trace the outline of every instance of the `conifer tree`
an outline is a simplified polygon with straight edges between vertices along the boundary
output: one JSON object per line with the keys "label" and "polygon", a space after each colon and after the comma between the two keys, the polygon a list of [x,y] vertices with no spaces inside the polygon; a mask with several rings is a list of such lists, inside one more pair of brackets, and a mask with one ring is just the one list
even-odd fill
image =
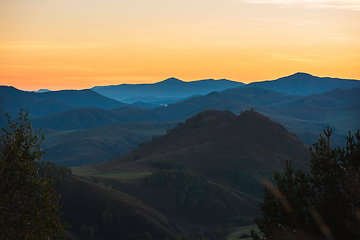
{"label": "conifer tree", "polygon": [[65,236],[61,233],[65,226],[59,220],[60,216],[58,203],[60,196],[52,187],[57,181],[49,176],[40,176],[37,169],[35,167],[36,161],[40,160],[43,154],[40,145],[44,137],[40,139],[32,130],[31,125],[28,119],[28,113],[25,113],[21,110],[19,118],[15,121],[11,121],[9,116],[6,115],[8,125],[2,129],[2,134],[0,137],[0,219],[0,239],[61,239]]}
{"label": "conifer tree", "polygon": [[[294,170],[291,166],[291,162],[286,162],[286,169],[283,175],[275,172],[276,187],[265,183],[263,201],[260,205],[263,215],[263,219],[256,219],[256,223],[266,239],[360,239],[360,136],[359,131],[352,136],[349,132],[349,137],[347,137],[347,148],[330,148],[330,137],[333,131],[328,127],[324,132],[324,136],[320,135],[319,141],[313,145],[314,149],[310,148],[311,152],[310,165],[311,170],[307,174],[299,168],[294,175]],[[252,232],[253,239],[260,239],[258,235]]]}

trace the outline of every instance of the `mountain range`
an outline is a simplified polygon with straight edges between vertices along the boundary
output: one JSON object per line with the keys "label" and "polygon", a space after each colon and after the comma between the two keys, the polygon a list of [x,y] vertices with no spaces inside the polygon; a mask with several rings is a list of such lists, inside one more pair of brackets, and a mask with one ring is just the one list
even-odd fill
{"label": "mountain range", "polygon": [[120,101],[135,102],[140,100],[141,101],[159,102],[162,100],[173,100],[186,98],[195,95],[203,95],[213,91],[221,91],[230,88],[238,87],[244,85],[244,83],[237,82],[224,79],[217,80],[211,79],[188,82],[185,82],[175,78],[170,78],[160,82],[152,84],[124,84],[113,86],[97,86],[92,88],[92,90],[110,98]]}
{"label": "mountain range", "polygon": [[305,142],[310,145],[317,140],[319,132],[327,126],[334,128],[333,142],[333,146],[341,146],[345,143],[344,136],[350,131],[354,132],[360,127],[360,104],[358,96],[360,95],[360,88],[354,89],[337,89],[321,94],[317,94],[303,97],[299,96],[287,95],[267,90],[255,88],[236,88],[219,92],[213,92],[202,97],[196,97],[180,102],[152,109],[147,109],[129,106],[125,106],[109,110],[94,108],[83,108],[51,114],[40,118],[36,118],[32,120],[34,127],[49,128],[53,129],[66,130],[84,129],[92,127],[98,127],[123,122],[146,121],[152,122],[169,121],[180,122],[197,113],[207,109],[228,110],[238,114],[245,110],[254,109],[259,112],[282,124],[289,130],[297,135]]}
{"label": "mountain range", "polygon": [[[91,141],[83,141],[84,146],[78,149],[76,154],[72,149],[71,154],[63,155],[56,152],[66,148],[66,138],[75,135],[74,130],[90,129],[96,127],[105,133],[109,132],[111,128],[117,129],[118,124],[136,122],[166,122],[170,121],[174,124],[207,109],[228,110],[238,115],[243,111],[254,109],[258,112],[281,124],[309,145],[315,142],[323,129],[329,126],[334,129],[332,146],[345,146],[345,137],[349,131],[355,132],[360,127],[360,88],[346,89],[352,86],[359,85],[360,81],[320,78],[302,73],[299,73],[273,81],[243,85],[221,91],[215,91],[202,95],[197,92],[196,96],[184,98],[181,102],[161,106],[156,104],[143,102],[136,102],[130,105],[105,97],[91,90],[68,90],[38,93],[21,91],[12,87],[0,86],[1,109],[15,118],[20,108],[28,108],[33,127],[45,129],[45,135],[60,133],[65,135],[61,138],[50,138],[56,139],[57,143],[44,144],[49,152],[47,160],[59,162],[60,155],[65,158],[60,160],[70,166],[102,161],[131,150],[129,146],[137,147],[139,143],[151,140],[152,136],[140,137],[135,141],[119,140],[112,142],[110,138],[105,142],[103,137],[94,137]],[[144,89],[168,89],[174,83],[179,86],[189,84],[175,79],[171,79],[155,84],[149,84],[136,86],[140,92]],[[303,86],[318,92],[330,87],[341,87],[325,92],[305,96],[284,94],[280,91],[294,91],[293,85],[298,86],[298,90]],[[220,83],[233,84],[233,82],[222,80],[204,80],[191,84],[202,86],[212,86]],[[132,97],[138,100],[156,102],[161,98],[155,97]],[[277,91],[260,88],[264,83],[264,87],[273,86]],[[136,134],[140,134],[141,128],[137,130],[133,129]],[[89,159],[76,161],[74,155],[82,159]],[[170,126],[163,126],[162,133]],[[81,149],[87,149],[87,153],[83,154]],[[171,92],[176,92],[177,88],[173,88]],[[73,142],[74,146],[81,146],[77,143]],[[117,151],[114,146],[123,150]],[[329,80],[329,85],[323,82]],[[288,80],[292,84],[285,84]],[[85,157],[90,155],[98,157]],[[201,90],[195,88],[191,90]],[[2,120],[5,115],[1,115]],[[0,124],[5,124],[4,120]],[[77,138],[81,143],[81,138]],[[282,86],[281,82],[285,82]]]}
{"label": "mountain range", "polygon": [[[96,229],[94,239],[140,239],[151,234],[154,239],[176,239],[184,237],[220,239],[226,237],[229,231],[245,226],[249,229],[254,227],[254,217],[261,214],[260,207],[264,181],[273,182],[274,170],[281,172],[285,169],[287,159],[291,159],[294,167],[308,170],[310,155],[309,146],[316,141],[323,128],[330,126],[333,130],[331,145],[344,147],[349,130],[353,132],[360,127],[360,81],[318,78],[307,74],[298,73],[291,76],[263,83],[240,85],[232,88],[191,92],[175,97],[176,87],[168,95],[144,96],[139,95],[125,96],[128,104],[111,99],[91,90],[76,91],[72,90],[38,93],[24,92],[11,87],[0,87],[1,110],[16,116],[20,108],[28,108],[33,128],[42,128],[46,138],[41,147],[47,152],[43,160],[76,167],[71,168],[73,175],[63,174],[63,182],[58,186],[62,214],[61,219],[72,225],[66,232],[68,239],[82,239],[79,229],[82,225]],[[138,86],[140,90],[160,87],[170,92],[171,86],[187,84],[175,78],[148,86]],[[206,80],[198,84],[219,82],[232,83],[227,81]],[[312,93],[307,95],[306,88]],[[62,166],[57,169],[67,169]]]}
{"label": "mountain range", "polygon": [[240,87],[247,88],[259,88],[274,91],[288,95],[298,95],[303,96],[315,94],[320,94],[338,88],[344,89],[359,88],[360,84],[359,80],[354,80],[314,76],[306,73],[298,73],[274,80],[254,82],[247,84],[224,79],[216,80],[211,79],[189,82],[185,82],[175,78],[171,78],[154,84],[126,84],[106,86],[96,86],[91,89],[107,97],[128,103],[141,102],[145,102],[157,104],[169,104],[181,101],[192,96],[199,95],[205,95],[213,91],[222,91],[227,89]]}

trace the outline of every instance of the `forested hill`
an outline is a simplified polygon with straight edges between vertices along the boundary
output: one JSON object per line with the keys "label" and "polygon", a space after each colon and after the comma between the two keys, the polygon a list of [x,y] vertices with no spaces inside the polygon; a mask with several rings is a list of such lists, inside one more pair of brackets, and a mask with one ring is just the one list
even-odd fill
{"label": "forested hill", "polygon": [[196,115],[186,120],[185,123],[179,123],[177,127],[161,137],[155,138],[149,143],[143,143],[140,148],[133,151],[125,155],[106,162],[100,166],[94,165],[82,166],[97,171],[135,171],[139,170],[143,171],[147,168],[151,168],[148,164],[149,161],[159,161],[171,159],[184,165],[186,170],[193,172],[205,173],[207,169],[217,168],[223,170],[235,169],[250,170],[275,170],[284,168],[284,159],[293,159],[295,166],[304,168],[308,167],[309,152],[307,144],[305,144],[293,134],[289,132],[281,125],[254,111],[247,111],[238,116],[228,111],[213,111],[207,110]]}

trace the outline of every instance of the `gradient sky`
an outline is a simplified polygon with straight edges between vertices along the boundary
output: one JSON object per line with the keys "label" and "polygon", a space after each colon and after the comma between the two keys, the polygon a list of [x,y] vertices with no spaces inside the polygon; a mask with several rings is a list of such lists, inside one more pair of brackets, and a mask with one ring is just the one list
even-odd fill
{"label": "gradient sky", "polygon": [[306,72],[314,75],[354,79],[360,79],[360,0],[109,0],[0,0],[0,85],[11,85],[23,90],[36,90],[43,88],[54,90],[65,89],[82,89],[100,85],[106,85],[126,83],[151,83],[174,77],[187,81],[209,78],[219,79],[225,78],[246,83],[256,81],[271,80],[298,72]]}

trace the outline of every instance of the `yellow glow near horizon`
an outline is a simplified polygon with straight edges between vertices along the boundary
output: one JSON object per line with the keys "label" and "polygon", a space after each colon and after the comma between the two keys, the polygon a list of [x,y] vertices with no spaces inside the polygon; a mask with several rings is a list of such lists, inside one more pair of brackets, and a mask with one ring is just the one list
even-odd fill
{"label": "yellow glow near horizon", "polygon": [[52,90],[65,89],[82,89],[100,85],[128,83],[149,83],[161,81],[169,77],[175,77],[185,81],[190,81],[208,78],[218,79],[223,78],[244,82],[271,80],[298,72],[307,72],[314,75],[355,79],[360,79],[360,1],[352,0],[221,0],[146,0],[128,1],[106,0],[34,0],[30,1],[18,0],[0,0],[0,85],[11,85],[24,90],[36,90],[40,88],[47,88]]}

